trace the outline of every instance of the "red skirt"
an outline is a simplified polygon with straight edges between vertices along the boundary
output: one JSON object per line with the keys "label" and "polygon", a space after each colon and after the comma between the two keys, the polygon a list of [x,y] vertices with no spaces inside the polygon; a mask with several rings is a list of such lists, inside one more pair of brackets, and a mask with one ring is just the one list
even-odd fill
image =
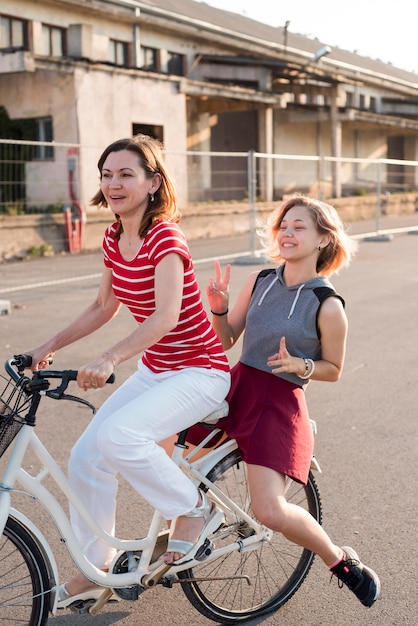
{"label": "red skirt", "polygon": [[[220,420],[217,425],[224,430],[230,438],[236,439],[244,461],[249,464],[254,464],[268,467],[290,477],[299,483],[306,484],[310,467],[314,444],[314,439],[307,408],[305,394],[302,388],[279,377],[245,365],[239,362],[231,370],[232,378],[231,388],[227,398],[230,407],[228,416]],[[197,426],[190,430],[189,442],[196,443],[207,435],[207,430]]]}

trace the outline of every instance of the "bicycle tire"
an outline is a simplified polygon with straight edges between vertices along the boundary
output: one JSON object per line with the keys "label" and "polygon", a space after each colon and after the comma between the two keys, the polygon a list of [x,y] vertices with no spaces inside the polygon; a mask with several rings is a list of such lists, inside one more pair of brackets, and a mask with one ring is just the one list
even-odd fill
{"label": "bicycle tire", "polygon": [[28,530],[17,520],[9,516],[0,541],[0,624],[24,624],[28,626],[43,626],[47,623],[49,610],[50,596],[50,587],[47,567],[43,556],[35,540]]}
{"label": "bicycle tire", "polygon": [[[298,590],[308,574],[314,559],[314,553],[288,541],[279,533],[274,533],[271,541],[264,543],[259,549],[243,553],[234,552],[215,560],[178,573],[183,592],[194,608],[207,618],[222,624],[238,623],[274,612],[284,605]],[[222,481],[222,490],[244,510],[251,515],[246,479],[246,469],[238,450],[234,450],[213,467],[207,477],[213,482]],[[322,512],[320,496],[314,477],[310,471],[307,486],[292,482],[287,495],[288,500],[308,510],[318,522],[322,523]],[[234,530],[224,539],[225,543],[237,541],[245,535],[246,524],[227,519],[226,524],[230,523]],[[223,538],[220,543],[215,539],[215,547],[221,547]],[[195,581],[189,581],[193,578],[200,579]],[[189,579],[186,583],[181,580]]]}

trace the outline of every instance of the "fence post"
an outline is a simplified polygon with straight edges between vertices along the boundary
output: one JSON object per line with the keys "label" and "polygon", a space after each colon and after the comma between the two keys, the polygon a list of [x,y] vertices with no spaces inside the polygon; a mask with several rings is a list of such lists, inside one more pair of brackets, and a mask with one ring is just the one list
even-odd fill
{"label": "fence post", "polygon": [[249,150],[247,158],[247,174],[248,186],[249,208],[249,230],[250,240],[249,244],[250,250],[250,254],[236,259],[236,264],[249,264],[253,263],[257,264],[268,263],[269,261],[265,255],[256,255],[255,249],[256,227],[256,158],[254,150]]}
{"label": "fence post", "polygon": [[376,211],[376,219],[375,234],[364,238],[365,241],[382,241],[384,242],[393,240],[393,234],[388,234],[380,233],[381,204],[381,161],[379,160],[377,164],[377,169],[376,192],[377,196]]}
{"label": "fence post", "polygon": [[376,233],[378,234],[380,230],[381,207],[381,165],[380,160],[377,165],[377,196],[376,219]]}
{"label": "fence post", "polygon": [[318,198],[322,201],[326,200],[325,199],[325,194],[324,194],[322,181],[324,180],[325,176],[325,164],[323,156],[320,156],[319,161],[318,159],[317,176],[317,186]]}
{"label": "fence post", "polygon": [[255,256],[255,241],[256,219],[256,211],[255,207],[256,199],[256,174],[255,153],[253,149],[248,152],[247,168],[248,174],[249,208],[249,218],[250,240],[250,252],[251,256]]}

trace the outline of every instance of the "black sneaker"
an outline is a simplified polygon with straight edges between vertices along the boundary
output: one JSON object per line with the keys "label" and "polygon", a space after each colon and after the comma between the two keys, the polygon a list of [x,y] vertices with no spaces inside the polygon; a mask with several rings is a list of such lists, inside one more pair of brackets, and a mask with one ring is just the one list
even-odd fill
{"label": "black sneaker", "polygon": [[343,546],[342,549],[345,554],[345,558],[339,563],[335,567],[331,568],[332,573],[341,581],[341,587],[345,584],[357,597],[364,606],[371,607],[379,595],[380,589],[380,582],[376,573],[371,569],[362,564],[356,552],[352,548]]}

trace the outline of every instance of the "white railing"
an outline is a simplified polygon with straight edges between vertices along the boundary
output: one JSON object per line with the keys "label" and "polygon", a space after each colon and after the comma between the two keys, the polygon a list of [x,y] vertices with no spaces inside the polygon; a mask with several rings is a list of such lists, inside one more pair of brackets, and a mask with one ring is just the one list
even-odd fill
{"label": "white railing", "polygon": [[[418,161],[409,161],[388,159],[340,158],[325,156],[257,153],[253,151],[245,152],[166,152],[167,161],[178,184],[182,207],[199,203],[252,202],[280,200],[283,196],[296,192],[303,192],[324,199],[344,196],[416,191],[418,187]],[[12,215],[36,213],[61,212],[65,206],[78,202],[88,211],[90,198],[96,193],[98,178],[96,164],[103,148],[68,143],[23,141],[0,139],[0,214]]]}

